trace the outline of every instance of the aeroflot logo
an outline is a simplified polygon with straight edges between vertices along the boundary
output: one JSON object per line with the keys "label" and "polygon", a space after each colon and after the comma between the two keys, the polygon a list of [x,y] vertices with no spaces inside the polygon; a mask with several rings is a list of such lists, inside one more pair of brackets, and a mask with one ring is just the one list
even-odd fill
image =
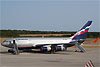
{"label": "aeroflot logo", "polygon": [[72,38],[73,39],[77,36],[85,33],[88,32],[90,26],[85,27],[87,28],[81,30],[75,34]]}
{"label": "aeroflot logo", "polygon": [[87,26],[86,28],[78,32],[76,35],[84,34],[86,31],[87,33],[90,26]]}
{"label": "aeroflot logo", "polygon": [[15,39],[18,40],[29,40],[27,39]]}

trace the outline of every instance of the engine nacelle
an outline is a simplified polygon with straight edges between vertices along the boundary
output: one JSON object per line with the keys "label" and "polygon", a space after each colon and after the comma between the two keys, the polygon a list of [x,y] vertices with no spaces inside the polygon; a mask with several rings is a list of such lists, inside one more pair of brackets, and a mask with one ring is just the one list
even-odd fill
{"label": "engine nacelle", "polygon": [[64,51],[65,49],[66,48],[62,45],[57,45],[56,47],[56,51]]}
{"label": "engine nacelle", "polygon": [[39,49],[43,52],[51,51],[51,45],[49,45],[41,47],[41,49]]}

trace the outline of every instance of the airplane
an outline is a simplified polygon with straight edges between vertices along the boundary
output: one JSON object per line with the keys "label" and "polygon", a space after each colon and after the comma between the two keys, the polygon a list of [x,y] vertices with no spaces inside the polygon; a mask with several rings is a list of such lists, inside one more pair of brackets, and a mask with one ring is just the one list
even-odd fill
{"label": "airplane", "polygon": [[82,46],[81,43],[82,45],[85,40],[86,40],[86,36],[91,25],[92,21],[88,21],[83,27],[72,36],[68,38],[35,38],[23,37],[15,38],[6,40],[0,44],[5,47],[12,48],[7,51],[9,52],[13,52],[11,53],[16,55],[20,53],[20,51],[24,50],[25,49],[40,49],[41,52],[46,53],[44,52],[49,52],[53,54],[54,53],[57,51],[63,51],[68,49],[66,48],[76,45],[78,49],[79,48],[81,53],[82,51],[84,54],[85,50]]}
{"label": "airplane", "polygon": [[97,39],[92,42],[95,43],[99,40],[99,36]]}

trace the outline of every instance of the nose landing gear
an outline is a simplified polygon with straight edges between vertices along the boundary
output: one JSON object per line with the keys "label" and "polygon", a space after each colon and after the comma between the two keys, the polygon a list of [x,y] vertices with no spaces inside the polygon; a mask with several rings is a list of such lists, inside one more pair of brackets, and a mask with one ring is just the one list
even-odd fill
{"label": "nose landing gear", "polygon": [[16,42],[15,44],[15,40],[13,40],[13,48],[8,50],[8,52],[13,53],[11,54],[18,55],[19,53],[19,52]]}

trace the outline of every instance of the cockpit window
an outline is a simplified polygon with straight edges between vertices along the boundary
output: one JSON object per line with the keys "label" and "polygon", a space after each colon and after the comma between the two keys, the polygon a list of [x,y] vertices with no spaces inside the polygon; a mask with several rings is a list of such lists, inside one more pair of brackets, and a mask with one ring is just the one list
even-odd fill
{"label": "cockpit window", "polygon": [[2,41],[5,42],[10,42],[8,41]]}
{"label": "cockpit window", "polygon": [[2,41],[5,42],[12,42],[10,41]]}

